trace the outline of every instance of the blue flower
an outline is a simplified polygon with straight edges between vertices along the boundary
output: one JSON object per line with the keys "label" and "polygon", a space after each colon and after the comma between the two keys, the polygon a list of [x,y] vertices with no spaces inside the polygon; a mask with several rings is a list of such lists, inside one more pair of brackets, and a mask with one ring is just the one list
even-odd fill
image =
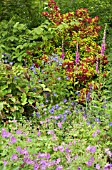
{"label": "blue flower", "polygon": [[13,65],[13,62],[9,62],[10,65]]}
{"label": "blue flower", "polygon": [[57,96],[57,94],[55,93],[53,93],[53,96]]}
{"label": "blue flower", "polygon": [[66,97],[63,101],[65,104],[67,101]]}
{"label": "blue flower", "polygon": [[57,105],[56,103],[55,108],[58,109],[59,107],[58,103]]}
{"label": "blue flower", "polygon": [[56,78],[59,80],[61,80],[61,77]]}
{"label": "blue flower", "polygon": [[40,117],[40,115],[37,111],[36,113],[36,116],[39,117]]}
{"label": "blue flower", "polygon": [[112,126],[112,122],[111,123],[110,121],[109,126]]}
{"label": "blue flower", "polygon": [[100,121],[100,119],[99,118],[95,118],[95,121],[99,123]]}

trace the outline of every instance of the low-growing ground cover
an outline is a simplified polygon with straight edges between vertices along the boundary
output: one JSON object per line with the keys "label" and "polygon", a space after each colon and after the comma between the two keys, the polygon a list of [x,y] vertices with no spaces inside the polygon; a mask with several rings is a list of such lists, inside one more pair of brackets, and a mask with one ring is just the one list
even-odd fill
{"label": "low-growing ground cover", "polygon": [[[112,170],[112,97],[111,83],[112,79],[111,58],[111,47],[108,49],[109,55],[106,51],[106,37],[107,25],[105,26],[103,38],[100,45],[96,43],[101,28],[98,24],[98,16],[91,18],[87,9],[78,9],[76,13],[72,12],[61,14],[59,9],[54,0],[50,0],[48,4],[48,12],[42,13],[48,19],[40,26],[31,30],[24,24],[16,23],[12,20],[8,21],[2,21],[0,28],[3,32],[0,36],[0,48],[1,52],[0,59],[0,130],[0,170],[19,170],[21,169],[42,170]],[[9,27],[9,32],[6,31]]]}
{"label": "low-growing ground cover", "polygon": [[[50,169],[57,169],[55,170],[67,169],[71,170],[83,169],[91,170],[96,169],[102,169],[106,170],[112,169],[112,163],[111,165],[112,157],[112,153],[110,149],[112,144],[111,139],[111,135],[109,134],[111,122],[109,126],[109,113],[107,115],[108,107],[106,111],[106,103],[104,102],[101,108],[94,104],[94,108],[97,107],[93,117],[92,114],[93,110],[86,110],[83,106],[79,106],[76,102],[71,101],[67,101],[65,98],[61,103],[56,104],[51,107],[53,108],[43,108],[43,116],[39,111],[33,116],[33,120],[26,120],[22,119],[21,121],[13,120],[5,123],[1,130],[1,159],[0,163],[2,169],[39,169],[43,170]],[[92,119],[89,118],[90,114],[91,114]],[[98,117],[95,117],[95,113]],[[44,107],[44,103],[42,106]]]}

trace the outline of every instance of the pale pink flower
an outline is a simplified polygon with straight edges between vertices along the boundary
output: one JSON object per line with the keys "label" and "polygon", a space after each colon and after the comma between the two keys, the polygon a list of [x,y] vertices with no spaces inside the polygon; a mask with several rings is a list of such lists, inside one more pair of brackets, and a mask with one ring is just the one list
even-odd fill
{"label": "pale pink flower", "polygon": [[101,50],[101,55],[104,56],[104,53],[106,49],[106,41],[105,43],[106,39],[106,28],[105,26],[104,33],[102,41]]}

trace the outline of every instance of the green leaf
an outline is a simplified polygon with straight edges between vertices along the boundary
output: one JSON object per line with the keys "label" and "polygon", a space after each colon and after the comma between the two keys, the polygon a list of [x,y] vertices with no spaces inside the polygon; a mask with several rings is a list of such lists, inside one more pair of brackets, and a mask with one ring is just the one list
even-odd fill
{"label": "green leaf", "polygon": [[31,99],[30,99],[28,100],[29,104],[31,104],[35,101]]}
{"label": "green leaf", "polygon": [[15,22],[17,23],[13,26],[13,28],[17,28],[19,24],[19,22]]}
{"label": "green leaf", "polygon": [[0,102],[0,111],[4,109],[3,108],[4,102]]}
{"label": "green leaf", "polygon": [[40,86],[44,89],[45,88],[45,84],[40,84]]}
{"label": "green leaf", "polygon": [[3,86],[2,85],[1,90],[4,90],[8,88],[8,85],[7,84]]}
{"label": "green leaf", "polygon": [[17,100],[13,97],[12,97],[9,99],[15,103],[16,101]]}
{"label": "green leaf", "polygon": [[43,29],[41,27],[37,27],[39,28],[35,28],[34,31],[33,29],[34,33],[41,35],[43,33]]}
{"label": "green leaf", "polygon": [[44,88],[43,91],[47,91],[50,92],[52,91],[48,88]]}
{"label": "green leaf", "polygon": [[17,170],[21,167],[15,167],[17,168],[13,168],[12,170]]}
{"label": "green leaf", "polygon": [[23,104],[24,106],[27,102],[27,97],[25,93],[23,93],[21,97],[22,106]]}

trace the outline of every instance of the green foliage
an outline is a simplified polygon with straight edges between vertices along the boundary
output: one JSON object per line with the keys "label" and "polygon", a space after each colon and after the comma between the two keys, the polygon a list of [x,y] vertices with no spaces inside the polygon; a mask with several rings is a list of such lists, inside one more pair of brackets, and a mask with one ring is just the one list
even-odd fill
{"label": "green foliage", "polygon": [[112,11],[111,4],[111,0],[88,0],[82,1],[84,0],[77,1],[79,0],[71,1],[73,0],[68,1],[70,0],[66,0],[58,1],[60,0],[55,0],[55,3],[56,1],[58,5],[61,10],[62,13],[65,13],[71,11],[69,12],[73,11],[77,11],[75,10],[82,8],[86,8],[88,9],[91,16],[93,17],[97,16],[96,15],[100,17],[100,24],[103,26],[104,23],[108,23],[111,22],[112,18],[112,14],[111,16]]}
{"label": "green foliage", "polygon": [[[31,116],[31,114],[37,110],[36,107],[37,106],[39,102],[45,102],[46,99],[50,103],[51,103],[62,100],[67,93],[68,92],[66,88],[66,77],[63,71],[55,63],[48,65],[49,64],[44,64],[44,69],[41,70],[33,65],[29,68],[20,66],[22,65],[16,64],[12,66],[11,63],[7,64],[3,64],[1,61],[0,74],[0,101],[1,109],[0,107],[1,114],[1,118],[3,118],[9,116],[20,118],[22,114],[28,116],[26,117]],[[47,94],[48,92],[49,96],[47,98]],[[54,94],[55,92],[56,96],[55,98]]]}
{"label": "green foliage", "polygon": [[31,27],[36,27],[41,24],[44,20],[44,19],[41,15],[41,13],[44,9],[44,1],[36,0],[18,0],[20,1],[16,0],[15,1],[11,0],[1,0],[0,7],[0,21],[5,20],[9,21],[9,20],[13,18],[14,21],[17,22],[23,23],[27,25],[28,27],[33,28]]}

